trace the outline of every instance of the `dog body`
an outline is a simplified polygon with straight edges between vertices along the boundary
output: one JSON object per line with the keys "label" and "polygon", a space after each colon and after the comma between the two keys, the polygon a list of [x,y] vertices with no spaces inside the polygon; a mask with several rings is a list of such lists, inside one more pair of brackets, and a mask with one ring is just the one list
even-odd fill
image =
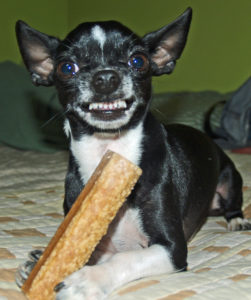
{"label": "dog body", "polygon": [[[147,276],[186,270],[187,264],[187,242],[199,229],[211,211],[223,214],[228,222],[230,229],[251,229],[250,223],[242,217],[242,180],[232,161],[209,138],[199,131],[183,125],[161,125],[149,112],[152,90],[151,77],[171,73],[185,45],[191,19],[191,9],[170,24],[141,38],[118,22],[83,23],[70,33],[63,41],[36,31],[21,21],[17,22],[17,35],[20,48],[24,61],[31,74],[33,83],[39,85],[55,85],[66,117],[64,128],[70,142],[69,164],[66,179],[64,209],[66,215],[91,174],[108,148],[122,155],[141,167],[144,173],[111,225],[107,234],[101,241],[94,252],[87,266],[74,273],[56,287],[57,299],[104,299],[115,289],[128,282]],[[17,277],[19,285],[25,280],[38,257],[38,252],[31,255],[33,262],[21,267]]]}

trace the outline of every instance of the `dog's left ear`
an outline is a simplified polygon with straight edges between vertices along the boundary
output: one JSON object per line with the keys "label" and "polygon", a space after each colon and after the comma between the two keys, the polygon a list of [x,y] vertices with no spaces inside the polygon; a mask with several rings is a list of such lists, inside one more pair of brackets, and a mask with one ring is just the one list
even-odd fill
{"label": "dog's left ear", "polygon": [[32,28],[22,21],[18,21],[16,24],[16,33],[19,47],[25,64],[31,75],[32,82],[36,85],[43,85],[48,86],[53,84],[53,80],[52,78],[54,67],[54,60],[55,52],[58,46],[60,41],[56,37],[49,36],[36,30]]}
{"label": "dog's left ear", "polygon": [[188,8],[184,13],[173,22],[157,31],[148,34],[143,37],[143,41],[148,49],[153,63],[153,75],[170,74],[173,70],[175,66],[176,61],[180,56],[185,46],[190,25],[192,16],[192,9]]}

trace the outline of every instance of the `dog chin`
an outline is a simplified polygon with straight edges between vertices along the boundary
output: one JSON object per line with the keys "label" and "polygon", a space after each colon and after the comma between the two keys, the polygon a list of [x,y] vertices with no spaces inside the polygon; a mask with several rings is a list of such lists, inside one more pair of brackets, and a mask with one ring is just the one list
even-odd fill
{"label": "dog chin", "polygon": [[85,104],[81,106],[75,106],[74,110],[82,120],[83,120],[91,126],[103,131],[109,131],[118,130],[128,124],[133,116],[137,108],[141,101],[138,101],[133,98],[129,98],[131,99],[125,100],[120,99],[112,102],[105,102]]}

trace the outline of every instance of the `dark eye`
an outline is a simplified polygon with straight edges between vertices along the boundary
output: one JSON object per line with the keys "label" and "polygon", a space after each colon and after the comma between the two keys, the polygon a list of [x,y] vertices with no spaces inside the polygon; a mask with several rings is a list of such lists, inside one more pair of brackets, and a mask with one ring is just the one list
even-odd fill
{"label": "dark eye", "polygon": [[75,75],[79,70],[79,68],[77,64],[73,63],[64,62],[59,64],[57,69],[59,74],[67,77]]}
{"label": "dark eye", "polygon": [[149,62],[146,56],[142,54],[135,54],[130,58],[129,63],[130,66],[138,71],[144,71],[148,69],[149,63]]}

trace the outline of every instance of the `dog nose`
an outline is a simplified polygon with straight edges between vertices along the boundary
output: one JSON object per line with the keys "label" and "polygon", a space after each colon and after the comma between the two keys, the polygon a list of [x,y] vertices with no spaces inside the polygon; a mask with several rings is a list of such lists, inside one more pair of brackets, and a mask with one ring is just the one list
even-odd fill
{"label": "dog nose", "polygon": [[121,81],[119,76],[118,73],[112,70],[104,70],[96,73],[93,78],[92,84],[94,88],[97,93],[106,94],[110,94],[115,91],[116,91]]}

